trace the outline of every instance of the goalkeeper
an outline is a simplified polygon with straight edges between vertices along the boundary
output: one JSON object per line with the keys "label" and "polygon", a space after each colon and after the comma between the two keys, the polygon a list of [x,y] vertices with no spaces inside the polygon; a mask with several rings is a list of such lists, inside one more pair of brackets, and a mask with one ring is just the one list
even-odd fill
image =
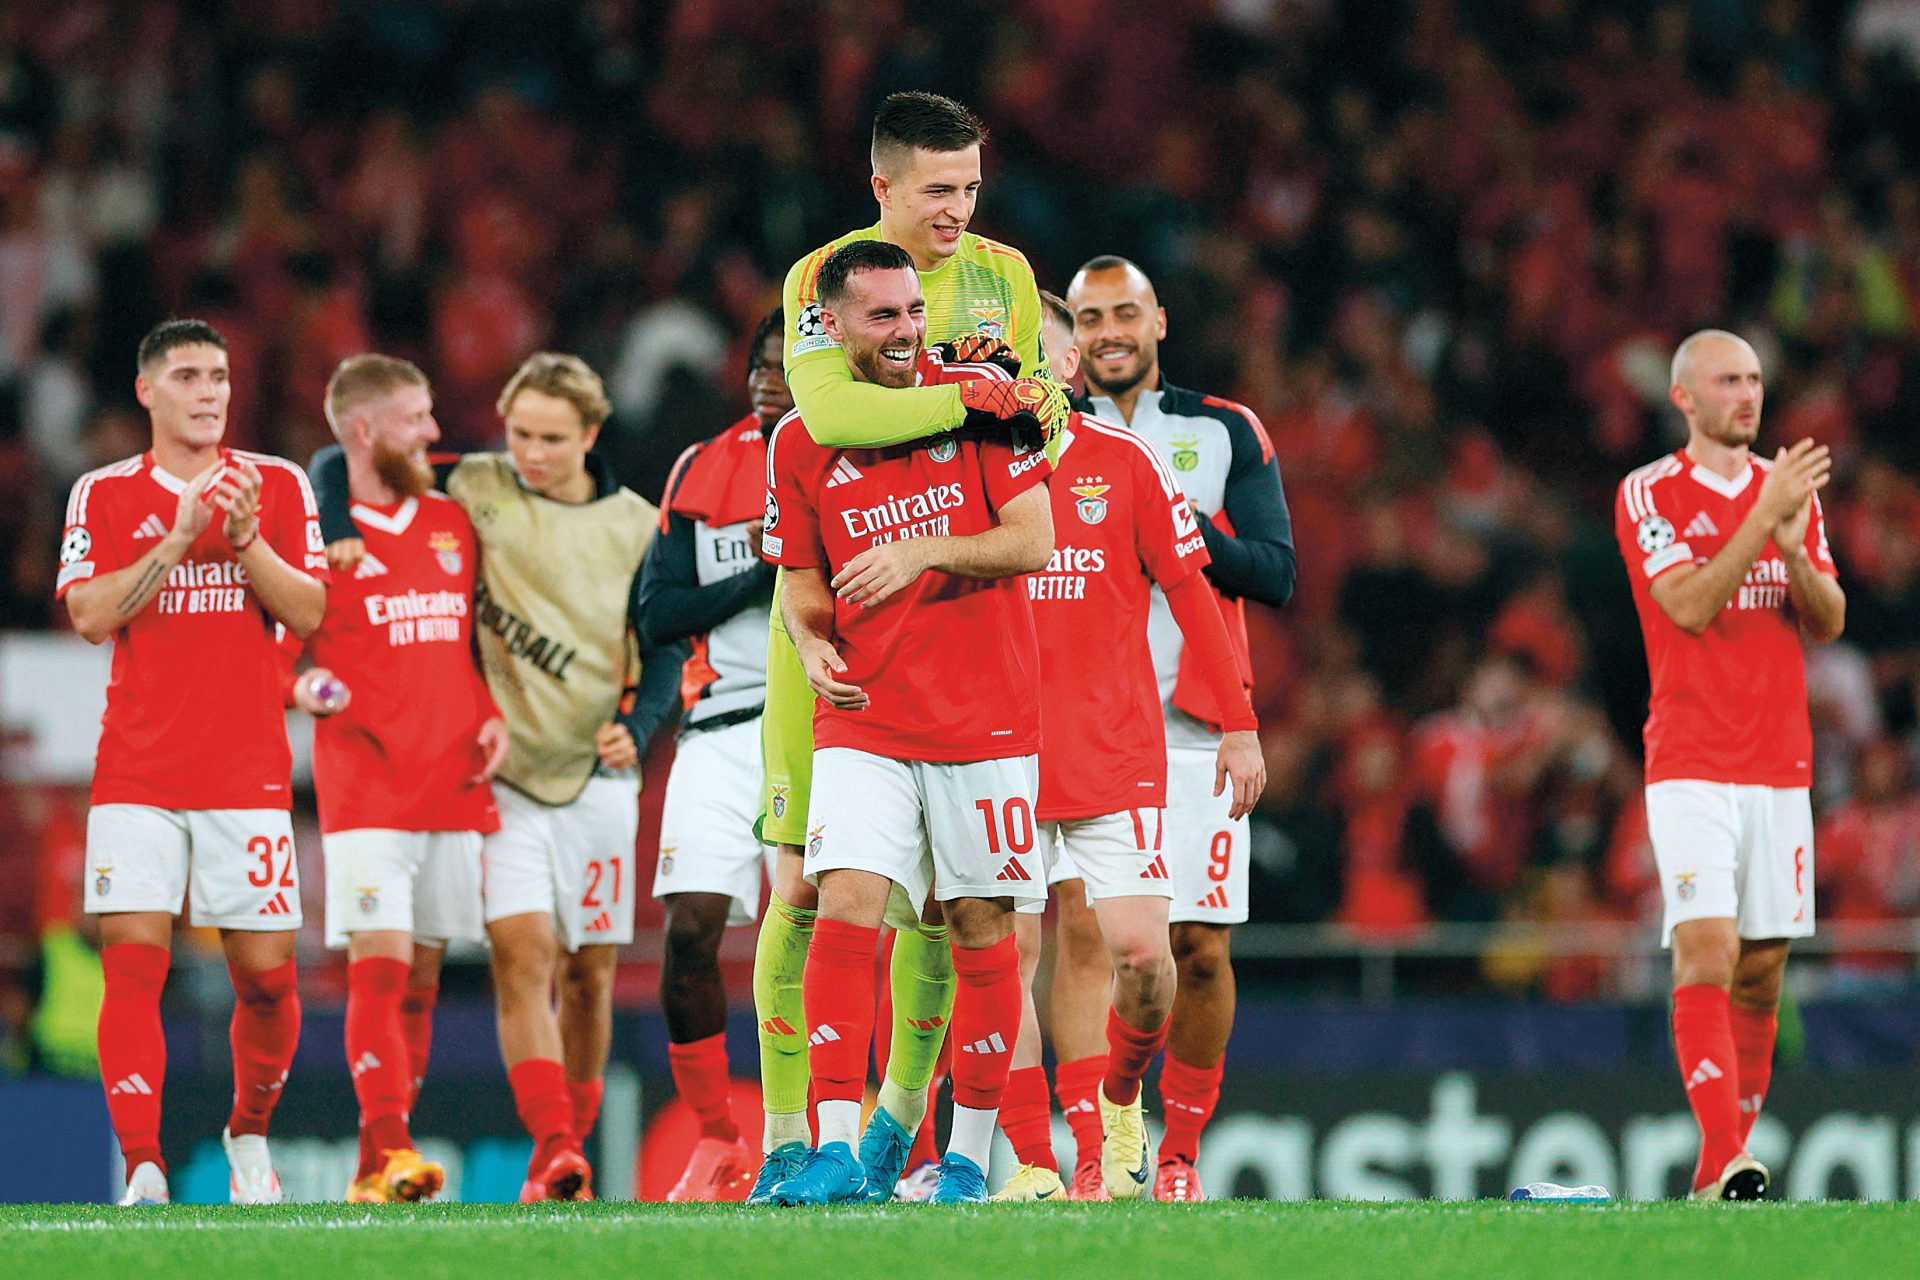
{"label": "goalkeeper", "polygon": [[[1042,312],[1037,285],[1024,254],[966,230],[978,198],[985,127],[965,107],[944,97],[912,91],[888,96],[877,111],[872,135],[872,188],[881,211],[878,223],[833,240],[795,264],[785,277],[783,325],[787,381],[808,432],[822,445],[878,447],[912,441],[967,427],[1007,430],[1037,424],[1049,445],[1071,409],[1064,389],[1049,376],[1039,338]],[[767,1155],[750,1204],[798,1168],[809,1146],[807,1042],[800,987],[817,901],[801,870],[808,826],[814,696],[783,623],[778,584],[771,613],[763,742],[766,769],[760,839],[779,848],[773,896],[761,927],[753,979],[766,1119],[763,1146]],[[962,361],[974,346],[1011,344],[1031,378],[895,389],[854,380],[838,343],[825,333],[816,282],[827,257],[848,242],[876,239],[899,246],[913,258],[925,299],[925,345],[954,343]],[[953,1003],[953,969],[944,925],[926,924],[896,937],[892,955],[893,1027],[886,1077],[859,1152],[876,1195],[892,1191],[927,1108],[927,1092]]]}

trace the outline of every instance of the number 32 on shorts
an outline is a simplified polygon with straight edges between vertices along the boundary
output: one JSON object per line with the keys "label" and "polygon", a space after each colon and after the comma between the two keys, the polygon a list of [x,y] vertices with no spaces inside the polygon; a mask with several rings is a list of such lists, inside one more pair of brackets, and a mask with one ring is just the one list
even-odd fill
{"label": "number 32 on shorts", "polygon": [[260,834],[251,838],[246,845],[248,855],[258,859],[258,865],[247,872],[247,883],[253,887],[262,888],[274,885],[276,877],[275,866],[278,858],[278,885],[283,888],[294,888],[296,883],[293,877],[294,849],[292,839],[284,834],[276,840]]}

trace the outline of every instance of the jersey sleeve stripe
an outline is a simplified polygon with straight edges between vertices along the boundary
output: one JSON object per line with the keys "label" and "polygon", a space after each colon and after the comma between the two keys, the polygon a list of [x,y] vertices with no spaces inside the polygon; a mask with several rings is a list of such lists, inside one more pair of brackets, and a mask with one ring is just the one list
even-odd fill
{"label": "jersey sleeve stripe", "polygon": [[134,457],[90,471],[77,480],[69,497],[65,521],[68,526],[83,524],[87,518],[89,501],[94,484],[102,479],[136,475],[144,463],[143,457]]}
{"label": "jersey sleeve stripe", "polygon": [[317,503],[304,470],[284,458],[271,455],[235,450],[233,455],[260,466],[280,468],[290,474],[294,479],[301,494],[306,515],[317,519]]}
{"label": "jersey sleeve stripe", "polygon": [[796,292],[797,299],[803,304],[817,297],[817,278],[825,263],[839,245],[835,241],[814,252],[804,265]]}
{"label": "jersey sleeve stripe", "polygon": [[769,490],[774,489],[776,482],[775,460],[779,434],[786,427],[798,418],[798,410],[791,410],[777,422],[767,437],[765,480]]}
{"label": "jersey sleeve stripe", "polygon": [[1244,418],[1252,430],[1260,446],[1262,464],[1269,464],[1274,460],[1275,452],[1269,436],[1259,418],[1247,407],[1236,402],[1213,396],[1203,396],[1203,403],[1209,406],[1227,409],[1237,413]]}
{"label": "jersey sleeve stripe", "polygon": [[1628,515],[1636,522],[1653,514],[1652,485],[1679,470],[1679,460],[1670,456],[1637,469],[1628,476],[1626,482],[1626,499]]}
{"label": "jersey sleeve stripe", "polygon": [[701,441],[688,446],[677,459],[670,470],[661,498],[658,527],[663,534],[667,531],[675,493],[692,459],[706,447],[707,442]]}
{"label": "jersey sleeve stripe", "polygon": [[1182,496],[1182,491],[1158,451],[1140,435],[1126,428],[1083,414],[1080,419],[1081,425],[1097,433],[1121,440],[1137,448],[1149,461],[1162,487],[1164,496],[1170,499]]}

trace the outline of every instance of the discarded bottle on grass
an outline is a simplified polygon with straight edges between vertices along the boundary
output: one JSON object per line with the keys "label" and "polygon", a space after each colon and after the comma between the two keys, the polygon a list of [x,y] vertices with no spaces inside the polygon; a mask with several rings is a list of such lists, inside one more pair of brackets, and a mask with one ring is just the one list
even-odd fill
{"label": "discarded bottle on grass", "polygon": [[1609,1203],[1612,1198],[1610,1192],[1604,1187],[1597,1185],[1586,1185],[1571,1187],[1549,1182],[1532,1182],[1510,1192],[1508,1199],[1515,1202],[1532,1201],[1547,1201],[1563,1203]]}

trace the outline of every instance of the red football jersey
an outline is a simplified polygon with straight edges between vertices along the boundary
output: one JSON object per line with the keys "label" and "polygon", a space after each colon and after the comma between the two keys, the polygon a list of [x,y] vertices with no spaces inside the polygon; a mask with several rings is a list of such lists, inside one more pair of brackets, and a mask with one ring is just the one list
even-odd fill
{"label": "red football jersey", "polygon": [[[1809,786],[1812,745],[1801,636],[1789,596],[1787,566],[1770,541],[1739,588],[1701,636],[1690,635],[1671,620],[1650,595],[1651,581],[1683,564],[1704,564],[1718,552],[1756,503],[1769,462],[1755,456],[1744,474],[1730,481],[1693,463],[1683,450],[1634,471],[1621,484],[1616,499],[1616,535],[1628,568],[1649,662],[1652,693],[1644,732],[1646,781],[1681,779],[1782,787]],[[1826,536],[1823,512],[1816,497],[1804,545],[1813,565],[1820,573],[1837,574]]]}
{"label": "red football jersey", "polygon": [[[92,792],[94,804],[127,803],[179,810],[289,807],[290,760],[276,651],[276,624],[255,595],[223,532],[219,510],[150,603],[116,634]],[[87,473],[73,486],[68,506],[55,598],[63,597],[73,584],[132,565],[172,529],[180,496],[189,482],[158,467],[150,453]],[[280,457],[224,449],[229,464],[245,458],[262,472],[258,532],[288,564],[326,583],[328,577],[314,501],[303,471]]]}
{"label": "red football jersey", "polygon": [[[491,787],[469,782],[483,762],[475,740],[479,726],[499,713],[476,664],[471,625],[478,547],[470,520],[455,501],[438,492],[385,507],[356,503],[351,510],[365,542],[366,555],[354,574],[333,585],[322,626],[305,644],[316,665],[332,669],[352,693],[344,711],[316,720],[313,771],[323,833],[369,828],[415,831],[495,831],[500,826]],[[303,646],[289,634],[282,643],[289,663]]]}
{"label": "red football jersey", "polygon": [[1043,659],[1042,720],[1048,745],[1041,753],[1038,816],[1044,819],[1086,818],[1132,809],[1164,807],[1167,762],[1164,723],[1147,631],[1153,585],[1172,588],[1211,561],[1191,506],[1152,444],[1125,428],[1075,413],[1050,486],[1056,547],[1047,569],[1026,578]]}
{"label": "red football jersey", "polygon": [[[872,701],[863,711],[842,711],[816,699],[815,748],[846,747],[901,760],[964,762],[1034,754],[1040,746],[1038,649],[1030,606],[1022,579],[976,580],[930,571],[874,609],[835,601],[835,644],[848,669],[840,678],[865,689]],[[1044,453],[949,435],[885,449],[832,449],[815,444],[794,412],[777,425],[770,445],[764,543],[768,557],[789,568],[818,568],[829,576],[867,548],[911,537],[975,535],[994,528],[996,510],[1046,479],[1050,470]]]}

